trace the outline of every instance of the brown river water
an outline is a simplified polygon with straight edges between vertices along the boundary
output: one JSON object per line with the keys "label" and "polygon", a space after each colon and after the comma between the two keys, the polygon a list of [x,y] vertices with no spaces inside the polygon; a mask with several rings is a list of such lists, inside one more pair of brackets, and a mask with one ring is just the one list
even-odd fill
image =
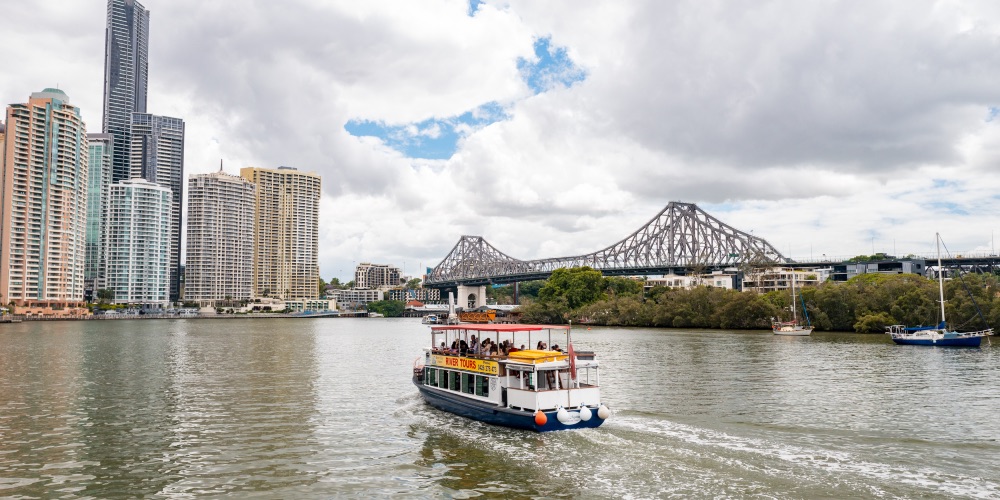
{"label": "brown river water", "polygon": [[574,346],[596,351],[601,362],[602,396],[614,415],[601,428],[540,434],[490,426],[438,411],[424,404],[410,381],[412,362],[430,342],[429,330],[416,319],[323,319],[146,320],[39,322],[0,325],[0,498],[178,498],[227,496],[249,498],[1000,498],[1000,390],[1000,344],[973,350],[894,346],[885,335],[817,334],[807,338],[778,337],[766,332],[574,328]]}

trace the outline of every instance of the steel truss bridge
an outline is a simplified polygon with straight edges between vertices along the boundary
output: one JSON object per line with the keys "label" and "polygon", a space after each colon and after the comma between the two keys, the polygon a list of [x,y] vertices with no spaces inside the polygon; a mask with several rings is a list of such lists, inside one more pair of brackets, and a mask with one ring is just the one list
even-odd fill
{"label": "steel truss bridge", "polygon": [[645,225],[622,240],[606,248],[589,254],[567,257],[532,260],[520,260],[504,254],[479,236],[462,236],[450,253],[432,270],[425,282],[426,287],[448,288],[460,285],[477,285],[510,283],[548,278],[555,269],[588,266],[606,275],[679,274],[695,269],[705,271],[749,265],[759,266],[791,262],[765,240],[729,226],[691,203],[671,202]]}

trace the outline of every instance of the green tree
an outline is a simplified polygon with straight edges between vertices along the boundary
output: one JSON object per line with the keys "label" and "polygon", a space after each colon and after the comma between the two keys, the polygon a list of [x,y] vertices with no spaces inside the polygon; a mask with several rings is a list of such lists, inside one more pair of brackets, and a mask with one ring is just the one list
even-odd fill
{"label": "green tree", "polygon": [[858,319],[854,326],[854,330],[859,333],[884,333],[886,327],[895,324],[894,319],[888,313],[882,312],[877,313],[869,313],[864,315]]}
{"label": "green tree", "polygon": [[110,301],[114,300],[114,292],[112,289],[102,288],[103,289],[98,289],[97,294],[99,301],[104,302]]}
{"label": "green tree", "polygon": [[643,294],[643,282],[632,279],[619,277],[608,277],[604,279],[604,287],[610,295],[615,297],[640,296]]}
{"label": "green tree", "polygon": [[557,297],[547,300],[537,300],[527,299],[520,309],[522,313],[522,317],[523,321],[528,323],[549,324],[563,324],[567,322],[567,316],[570,311],[566,297]]}
{"label": "green tree", "polygon": [[405,302],[394,300],[383,300],[381,301],[375,301],[367,303],[367,311],[374,312],[384,315],[386,317],[398,317],[402,316],[405,310]]}
{"label": "green tree", "polygon": [[549,301],[559,298],[565,298],[568,309],[575,309],[604,298],[604,279],[600,272],[585,266],[577,268],[561,268],[554,271],[539,292],[539,301]]}
{"label": "green tree", "polygon": [[421,287],[422,280],[419,278],[413,278],[406,282],[406,288],[411,289],[416,289]]}
{"label": "green tree", "polygon": [[771,318],[777,316],[777,310],[775,306],[766,300],[760,295],[753,293],[734,292],[728,294],[727,300],[721,307],[718,315],[720,319],[719,327],[726,329],[765,329],[770,326]]}
{"label": "green tree", "polygon": [[518,284],[518,292],[519,298],[535,298],[539,297],[540,290],[543,288],[547,281],[545,280],[535,280],[533,281],[522,282]]}
{"label": "green tree", "polygon": [[496,285],[492,286],[487,286],[487,300],[499,304],[513,304],[513,285]]}

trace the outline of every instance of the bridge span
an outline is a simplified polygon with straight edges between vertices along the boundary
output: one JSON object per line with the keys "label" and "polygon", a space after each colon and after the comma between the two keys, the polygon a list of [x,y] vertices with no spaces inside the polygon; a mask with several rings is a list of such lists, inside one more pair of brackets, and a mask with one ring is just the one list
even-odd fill
{"label": "bridge span", "polygon": [[681,273],[691,269],[714,270],[749,265],[773,265],[791,262],[764,239],[733,228],[691,203],[671,202],[646,224],[622,240],[596,252],[577,256],[530,260],[520,260],[505,254],[479,236],[462,236],[450,253],[433,269],[424,283],[427,287],[446,288],[520,282],[548,278],[555,269],[588,266],[607,275],[647,275]]}

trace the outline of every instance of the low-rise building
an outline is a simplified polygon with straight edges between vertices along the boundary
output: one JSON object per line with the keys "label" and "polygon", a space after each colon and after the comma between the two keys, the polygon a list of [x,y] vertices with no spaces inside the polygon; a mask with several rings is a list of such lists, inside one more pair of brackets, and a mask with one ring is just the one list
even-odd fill
{"label": "low-rise building", "polygon": [[856,276],[863,274],[875,273],[886,274],[902,274],[911,273],[915,274],[926,275],[928,270],[926,261],[922,259],[904,259],[900,260],[887,260],[883,261],[848,263],[834,264],[830,270],[830,279],[834,281],[846,281]]}
{"label": "low-rise building", "polygon": [[337,300],[321,299],[307,299],[305,300],[291,300],[284,302],[290,312],[329,312],[337,310]]}
{"label": "low-rise building", "polygon": [[830,269],[814,269],[800,270],[783,267],[775,267],[760,272],[743,275],[743,290],[761,293],[780,290],[787,290],[791,288],[794,276],[795,287],[800,288],[806,286],[815,286],[825,281],[829,277]]}
{"label": "low-rise building", "polygon": [[691,275],[665,275],[661,277],[647,278],[644,284],[645,289],[649,289],[656,286],[662,286],[676,288],[690,289],[699,286],[706,286],[718,288],[735,289],[736,285],[735,281],[736,275],[722,272],[723,271],[717,271],[709,274]]}
{"label": "low-rise building", "polygon": [[406,301],[415,300],[427,303],[437,303],[442,301],[439,289],[427,288],[406,289],[402,288],[388,290],[387,296],[388,300],[393,300]]}
{"label": "low-rise building", "polygon": [[384,291],[375,289],[367,289],[353,288],[355,289],[334,290],[331,297],[342,307],[355,308],[371,302],[384,300]]}

